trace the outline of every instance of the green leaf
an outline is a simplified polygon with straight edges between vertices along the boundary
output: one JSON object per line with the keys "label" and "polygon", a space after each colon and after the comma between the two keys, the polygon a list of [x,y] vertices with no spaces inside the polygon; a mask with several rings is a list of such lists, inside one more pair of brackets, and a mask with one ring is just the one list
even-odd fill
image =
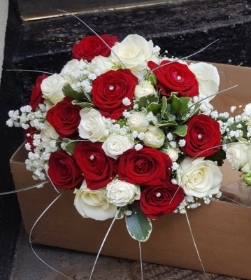
{"label": "green leaf", "polygon": [[82,100],[84,96],[84,95],[81,91],[81,93],[74,90],[69,83],[68,83],[64,84],[64,85],[62,89],[63,92],[66,97],[70,97],[76,100]]}
{"label": "green leaf", "polygon": [[180,97],[181,105],[181,107],[179,111],[179,114],[182,114],[188,111],[189,106],[188,105],[191,99],[192,98],[186,97]]}
{"label": "green leaf", "polygon": [[147,106],[147,112],[151,112],[156,115],[157,114],[158,114],[161,108],[161,104],[155,103],[151,103],[151,104]]}
{"label": "green leaf", "polygon": [[179,125],[172,130],[172,133],[177,134],[179,136],[184,137],[187,133],[187,125],[183,124],[185,125]]}
{"label": "green leaf", "polygon": [[82,108],[90,108],[95,106],[91,103],[89,102],[84,102],[76,100],[73,100],[72,103],[73,105],[77,105],[81,107]]}
{"label": "green leaf", "polygon": [[128,231],[132,238],[133,238],[138,241],[143,242],[147,241],[152,231],[152,224],[150,219],[146,217],[140,209],[139,207],[133,207],[132,211],[132,215],[128,216],[125,216],[126,226]]}
{"label": "green leaf", "polygon": [[158,97],[156,95],[152,94],[145,96],[140,98],[137,102],[137,103],[139,107],[140,110],[142,107],[146,107],[145,108],[151,103],[158,103]]}
{"label": "green leaf", "polygon": [[68,142],[65,147],[66,152],[71,155],[73,154],[75,146],[76,146],[78,142],[76,141],[72,142]]}
{"label": "green leaf", "polygon": [[173,114],[178,114],[179,111],[182,105],[181,100],[177,97],[176,93],[172,92],[171,95],[171,97],[167,100],[170,105],[170,112]]}
{"label": "green leaf", "polygon": [[166,112],[167,108],[167,99],[164,95],[161,100],[161,118],[165,117],[167,114]]}
{"label": "green leaf", "polygon": [[145,80],[149,81],[154,87],[157,83],[157,77],[151,72],[146,76]]}
{"label": "green leaf", "polygon": [[160,127],[173,127],[173,126],[175,127],[179,124],[175,121],[171,120],[167,121],[169,120],[164,120],[160,122],[155,126]]}

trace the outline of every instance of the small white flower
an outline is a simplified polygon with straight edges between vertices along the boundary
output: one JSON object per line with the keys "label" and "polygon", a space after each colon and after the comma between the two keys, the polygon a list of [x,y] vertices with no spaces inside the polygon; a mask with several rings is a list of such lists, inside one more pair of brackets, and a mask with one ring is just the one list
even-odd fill
{"label": "small white flower", "polygon": [[123,105],[128,106],[132,103],[131,102],[129,98],[127,97],[125,97],[125,99],[124,97],[122,101]]}
{"label": "small white flower", "polygon": [[139,143],[135,145],[135,150],[139,151],[140,150],[144,147]]}
{"label": "small white flower", "polygon": [[186,140],[185,139],[181,139],[181,141],[180,139],[178,143],[180,147],[184,147],[186,144]]}

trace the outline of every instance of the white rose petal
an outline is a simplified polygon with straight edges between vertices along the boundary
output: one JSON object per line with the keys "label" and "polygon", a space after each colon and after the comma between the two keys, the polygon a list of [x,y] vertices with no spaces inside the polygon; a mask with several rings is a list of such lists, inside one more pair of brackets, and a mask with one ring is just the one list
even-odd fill
{"label": "white rose petal", "polygon": [[81,186],[80,189],[75,189],[74,193],[76,194],[74,201],[74,205],[81,216],[85,218],[91,218],[97,220],[105,220],[111,218],[112,218],[116,215],[117,207],[113,204],[109,203],[107,200],[106,193],[107,193],[105,189],[91,190],[87,188],[86,181],[84,181]]}
{"label": "white rose petal", "polygon": [[248,161],[248,157],[247,153],[248,145],[244,143],[233,143],[227,147],[226,155],[226,159],[230,162],[231,165],[233,170],[240,170]]}
{"label": "white rose petal", "polygon": [[244,110],[244,114],[245,113],[249,116],[251,116],[251,103],[250,103],[246,105]]}
{"label": "white rose petal", "polygon": [[103,149],[107,156],[111,157],[115,159],[116,159],[126,151],[134,146],[134,143],[129,137],[120,135],[110,135],[105,141],[102,146]]}
{"label": "white rose petal", "polygon": [[105,134],[106,127],[102,116],[99,111],[96,110],[92,108],[84,108],[80,110],[81,121],[78,127],[79,135],[81,138],[90,140],[91,142],[95,142],[100,141],[100,142],[104,141],[106,137]]}
{"label": "white rose petal", "polygon": [[142,112],[132,112],[130,116],[130,117],[127,118],[127,123],[131,130],[133,131],[137,131],[138,133],[142,132],[146,132],[148,128],[149,124],[149,123],[146,117],[146,114]]}
{"label": "white rose petal", "polygon": [[149,126],[148,129],[149,130],[145,133],[143,141],[146,146],[154,148],[159,148],[164,144],[165,136],[164,132],[159,128],[154,126]]}
{"label": "white rose petal", "polygon": [[[189,64],[189,69],[194,73],[199,84],[199,90],[200,94],[204,97],[208,97],[208,101],[212,100],[212,99],[216,96],[212,94],[217,94],[219,87],[220,79],[217,68],[214,66],[210,64],[202,62],[198,62],[200,63]],[[209,96],[212,95],[213,95],[214,96]]]}
{"label": "white rose petal", "polygon": [[221,182],[223,177],[221,172],[217,165],[213,162],[200,157],[193,160],[192,158],[188,157],[182,161],[180,165],[180,169],[178,170],[177,175],[178,184],[183,188],[186,195],[192,196],[200,198],[211,195],[216,194],[219,192]]}
{"label": "white rose petal", "polygon": [[50,146],[50,144],[51,140],[55,140],[59,138],[59,136],[53,127],[47,122],[46,123],[45,121],[44,126],[41,130],[40,134],[42,142],[42,146],[45,148],[51,147]]}
{"label": "white rose petal", "polygon": [[129,69],[135,74],[137,74],[139,67],[142,63],[146,62],[150,59],[153,52],[153,43],[150,39],[150,41],[146,41],[143,37],[136,34],[131,34],[126,37],[121,43],[116,43],[112,48],[111,57],[114,62],[119,62],[121,61],[125,67]]}
{"label": "white rose petal", "polygon": [[135,200],[139,200],[140,196],[140,189],[138,186],[131,184],[127,182],[116,179],[108,184],[106,188],[107,190],[107,198],[109,202],[119,207],[122,207],[129,203],[131,203]]}
{"label": "white rose petal", "polygon": [[170,158],[173,162],[178,160],[179,156],[178,150],[174,148],[171,148],[170,146],[166,152],[166,153]]}
{"label": "white rose petal", "polygon": [[67,83],[67,80],[63,78],[60,74],[53,74],[42,81],[41,85],[41,89],[43,96],[44,99],[47,99],[54,104],[58,103],[59,102],[65,97],[62,91],[62,89],[65,83]]}
{"label": "white rose petal", "polygon": [[111,70],[114,65],[111,60],[110,58],[101,56],[97,56],[91,61],[90,65],[90,69],[91,67],[92,71],[95,71],[96,73],[97,69],[99,73],[102,74],[110,70]]}
{"label": "white rose petal", "polygon": [[142,97],[152,94],[158,95],[157,94],[157,93],[152,84],[148,81],[142,80],[144,81],[142,81],[136,86],[134,96],[136,100],[137,100]]}

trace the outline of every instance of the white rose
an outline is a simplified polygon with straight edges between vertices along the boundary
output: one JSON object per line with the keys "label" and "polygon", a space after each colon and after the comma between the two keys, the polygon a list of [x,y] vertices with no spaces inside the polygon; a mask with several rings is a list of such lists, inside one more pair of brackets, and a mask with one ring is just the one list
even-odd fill
{"label": "white rose", "polygon": [[182,161],[178,170],[177,175],[178,184],[183,188],[186,195],[202,198],[209,195],[217,194],[219,191],[222,179],[222,174],[215,162],[210,161],[200,157],[193,160],[192,158],[188,157]]}
{"label": "white rose", "polygon": [[105,141],[102,146],[102,148],[106,154],[106,155],[115,159],[116,159],[126,151],[134,146],[134,143],[129,137],[120,135],[110,135]]}
{"label": "white rose", "polygon": [[142,112],[132,112],[129,118],[127,118],[127,123],[131,130],[134,131],[134,130],[140,133],[141,132],[146,132],[148,128],[149,124],[149,123],[146,117],[146,114]]}
{"label": "white rose", "polygon": [[111,70],[114,65],[112,62],[110,58],[101,56],[97,56],[91,61],[90,66],[90,67],[93,71],[94,72],[99,72],[99,75],[104,73],[110,70]]}
{"label": "white rose", "polygon": [[111,57],[114,62],[119,62],[121,61],[125,67],[130,69],[134,74],[137,74],[139,66],[143,63],[147,62],[150,59],[153,52],[153,43],[150,39],[150,41],[146,41],[143,37],[136,34],[131,34],[126,37],[121,43],[116,43],[112,48]]}
{"label": "white rose", "polygon": [[249,116],[251,116],[251,103],[250,103],[246,105],[244,110],[244,114],[245,113]]}
{"label": "white rose", "polygon": [[157,93],[152,84],[148,81],[142,80],[144,81],[142,81],[136,86],[134,94],[135,99],[137,100],[142,97],[152,94],[158,95],[157,94]]}
{"label": "white rose", "polygon": [[246,148],[247,162],[241,169],[242,173],[243,172],[251,173],[251,145],[245,145]]}
{"label": "white rose", "polygon": [[45,121],[44,126],[41,130],[40,134],[42,142],[43,147],[45,148],[50,146],[50,142],[51,140],[55,140],[59,138],[59,136],[53,127],[47,122],[46,123]]}
{"label": "white rose", "polygon": [[177,161],[179,157],[179,154],[177,149],[169,147],[166,152],[166,153],[170,158],[173,162]]}
{"label": "white rose", "polygon": [[232,167],[233,170],[240,170],[248,162],[248,158],[247,151],[248,147],[247,144],[243,143],[234,143],[230,145],[229,145],[226,152],[226,158],[230,163]]}
{"label": "white rose", "polygon": [[140,189],[138,186],[131,184],[127,182],[116,179],[108,184],[106,188],[107,190],[107,198],[109,202],[119,207],[122,207],[129,203],[131,203],[135,200],[139,200],[140,196]]}
{"label": "white rose", "polygon": [[[217,68],[214,66],[210,64],[202,62],[197,63],[191,64],[190,63],[189,68],[195,75],[199,85],[199,90],[200,94],[204,97],[208,97],[208,102],[209,101],[211,100],[216,96],[212,94],[217,94],[219,87],[220,79]],[[209,97],[211,95],[213,95],[214,96]]]}
{"label": "white rose", "polygon": [[149,126],[148,129],[149,130],[145,133],[143,141],[146,146],[154,148],[159,148],[164,144],[165,136],[164,132],[159,128],[154,126]]}
{"label": "white rose", "polygon": [[59,102],[65,97],[62,91],[62,89],[65,83],[67,83],[67,80],[63,78],[60,74],[53,74],[42,81],[41,85],[41,89],[43,96],[44,99],[48,99],[50,101],[54,104],[58,103]]}
{"label": "white rose", "polygon": [[87,187],[86,182],[84,180],[80,188],[81,189],[76,189],[74,190],[74,194],[76,194],[74,201],[74,205],[82,217],[87,218],[91,218],[97,220],[105,220],[111,218],[112,218],[116,215],[117,207],[113,204],[109,203],[107,199],[106,194],[107,193],[105,189],[91,190]]}
{"label": "white rose", "polygon": [[105,130],[106,128],[105,123],[102,116],[99,111],[96,110],[92,108],[84,108],[80,110],[81,121],[78,127],[79,135],[82,139],[87,139],[91,141],[91,142],[95,142],[99,141],[101,142],[105,140]]}

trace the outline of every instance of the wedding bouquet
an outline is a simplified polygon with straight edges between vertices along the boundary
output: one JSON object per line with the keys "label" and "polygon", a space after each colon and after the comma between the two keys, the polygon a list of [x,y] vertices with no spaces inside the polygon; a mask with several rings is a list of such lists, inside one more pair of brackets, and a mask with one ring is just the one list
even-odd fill
{"label": "wedding bouquet", "polygon": [[[80,215],[97,220],[125,217],[127,228],[132,237],[140,241],[147,241],[152,229],[151,219],[157,219],[163,215],[174,212],[185,213],[190,208],[196,208],[204,201],[207,205],[213,197],[219,198],[222,174],[218,167],[225,157],[225,152],[230,156],[227,144],[231,141],[227,135],[228,127],[234,122],[229,121],[227,113],[219,114],[209,102],[218,93],[219,75],[216,67],[205,62],[190,63],[184,59],[180,59],[160,54],[160,48],[137,34],[128,35],[123,41],[119,42],[117,36],[99,35],[87,36],[72,48],[72,59],[63,68],[60,74],[39,75],[31,94],[30,103],[19,110],[9,112],[8,126],[21,126],[25,131],[26,142],[25,147],[29,152],[25,162],[28,170],[33,171],[33,179],[44,180],[48,177],[55,188],[71,190],[75,195],[74,204]],[[236,142],[241,140],[237,137]]]}

